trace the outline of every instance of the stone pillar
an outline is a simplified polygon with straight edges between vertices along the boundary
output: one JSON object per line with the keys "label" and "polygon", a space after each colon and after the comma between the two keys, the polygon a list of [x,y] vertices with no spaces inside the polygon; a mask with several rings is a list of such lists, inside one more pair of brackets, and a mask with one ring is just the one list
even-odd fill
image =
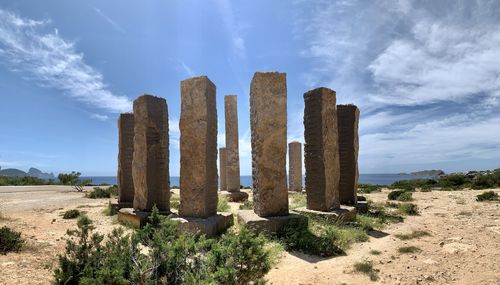
{"label": "stone pillar", "polygon": [[356,205],[357,201],[358,166],[358,160],[359,142],[358,135],[359,109],[354,105],[337,105],[339,141],[340,167],[340,203],[348,205]]}
{"label": "stone pillar", "polygon": [[133,103],[134,119],[134,144],[133,165],[132,169],[135,191],[133,206],[135,210],[146,211],[150,211],[155,204],[160,212],[170,212],[169,161],[168,112],[166,99],[149,95],[144,95],[137,98]]}
{"label": "stone pillar", "polygon": [[220,190],[223,191],[227,189],[227,179],[226,175],[227,169],[227,152],[225,147],[221,148],[219,148],[219,170],[220,174],[219,179],[220,177]]}
{"label": "stone pillar", "polygon": [[237,95],[229,95],[224,97],[225,109],[225,131],[226,147],[227,159],[226,170],[227,191],[232,192],[240,191],[240,174],[239,151],[238,121],[237,108]]}
{"label": "stone pillar", "polygon": [[180,202],[179,215],[185,217],[205,218],[217,214],[217,204],[218,198],[217,193],[218,187],[217,164],[217,124],[216,101],[216,86],[205,76],[184,79],[181,83],[181,113],[179,125],[180,129]]}
{"label": "stone pillar", "polygon": [[289,142],[288,148],[289,146],[289,191],[293,191],[300,192],[302,191],[302,147],[301,143],[297,141]]}
{"label": "stone pillar", "polygon": [[307,209],[319,211],[329,211],[340,207],[339,196],[339,167],[338,140],[336,106],[336,95],[335,91],[322,87],[310,91],[304,94],[305,110],[304,110],[305,166],[306,170],[305,185],[307,196]]}
{"label": "stone pillar", "polygon": [[286,181],[286,159],[287,137],[287,100],[286,73],[271,72],[267,73],[256,72],[251,82],[250,95],[250,117],[251,129],[253,190],[254,208],[255,213],[260,217],[279,216],[288,215],[288,195]]}
{"label": "stone pillar", "polygon": [[117,174],[118,192],[118,202],[120,207],[125,206],[132,207],[134,196],[134,185],[132,173],[132,166],[134,147],[134,115],[131,113],[123,113],[119,115],[118,124],[119,135],[118,158],[118,170]]}

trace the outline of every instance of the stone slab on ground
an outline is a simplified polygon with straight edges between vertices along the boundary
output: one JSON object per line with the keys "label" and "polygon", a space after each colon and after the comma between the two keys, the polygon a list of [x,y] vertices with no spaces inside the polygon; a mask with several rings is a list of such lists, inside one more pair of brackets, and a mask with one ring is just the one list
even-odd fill
{"label": "stone slab on ground", "polygon": [[213,215],[206,218],[182,217],[175,214],[171,215],[171,219],[179,222],[179,230],[190,233],[195,234],[204,234],[208,236],[215,236],[220,234],[229,228],[234,224],[234,218],[232,213],[224,212],[219,212],[215,215]]}
{"label": "stone slab on ground", "polygon": [[227,198],[229,202],[243,202],[248,200],[249,194],[245,192],[241,191],[236,191],[232,192],[228,191],[222,191],[218,193],[220,194],[219,195]]}
{"label": "stone slab on ground", "polygon": [[307,223],[309,218],[295,213],[291,213],[287,215],[281,216],[261,217],[256,214],[253,210],[239,210],[238,213],[238,223],[245,225],[255,231],[260,232],[264,232],[275,233],[282,229],[286,224],[292,220],[301,220]]}
{"label": "stone slab on ground", "polygon": [[312,210],[303,207],[292,210],[303,215],[308,216],[315,216],[327,219],[328,220],[332,220],[344,222],[348,222],[356,220],[357,211],[356,207],[351,206],[341,205],[341,207],[328,212]]}
{"label": "stone slab on ground", "polygon": [[[143,227],[147,222],[147,219],[151,213],[152,212],[145,211],[135,210],[132,208],[123,208],[118,211],[118,221],[122,222],[123,223],[132,225],[137,228]],[[171,216],[172,214],[173,213],[167,212],[159,212],[160,215]]]}

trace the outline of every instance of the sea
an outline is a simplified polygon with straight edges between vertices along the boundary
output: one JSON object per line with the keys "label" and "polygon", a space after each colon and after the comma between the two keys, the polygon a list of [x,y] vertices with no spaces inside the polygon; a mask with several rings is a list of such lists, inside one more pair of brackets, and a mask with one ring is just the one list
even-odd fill
{"label": "sea", "polygon": [[[430,176],[420,176],[408,174],[359,174],[359,183],[368,184],[389,185],[396,181],[403,180],[426,179],[430,179],[434,177]],[[96,185],[103,184],[110,184],[112,185],[117,184],[117,180],[116,176],[89,176],[85,177],[80,178],[92,180],[92,184]],[[252,176],[241,176],[240,180],[240,184],[244,186],[252,186]],[[171,176],[170,179],[170,186],[180,186],[180,181],[179,183],[180,177],[178,176]],[[304,183],[304,176],[303,178],[303,185]]]}

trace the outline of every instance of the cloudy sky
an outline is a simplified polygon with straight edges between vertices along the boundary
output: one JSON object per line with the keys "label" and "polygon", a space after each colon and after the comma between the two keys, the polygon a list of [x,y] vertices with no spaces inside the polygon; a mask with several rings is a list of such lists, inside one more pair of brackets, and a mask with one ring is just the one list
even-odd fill
{"label": "cloudy sky", "polygon": [[361,1],[231,1],[227,0],[213,1],[71,1],[59,0],[45,1],[2,0],[0,6],[0,167],[26,169],[32,166],[54,172],[78,170],[87,175],[116,175],[117,161],[117,115],[130,110],[132,101],[141,94],[147,93],[167,98],[170,118],[170,175],[179,175],[178,123],[180,108],[180,80],[197,75],[207,75],[216,84],[220,146],[224,144],[223,95],[238,94],[241,167],[242,175],[251,174],[249,118],[249,87],[254,71],[279,71],[287,73],[288,101],[288,139],[303,141],[303,92],[323,85],[337,91],[337,103],[356,103],[361,110],[360,131],[360,173],[394,173],[441,167],[447,172],[500,167],[500,2],[464,0],[422,1],[397,0]]}

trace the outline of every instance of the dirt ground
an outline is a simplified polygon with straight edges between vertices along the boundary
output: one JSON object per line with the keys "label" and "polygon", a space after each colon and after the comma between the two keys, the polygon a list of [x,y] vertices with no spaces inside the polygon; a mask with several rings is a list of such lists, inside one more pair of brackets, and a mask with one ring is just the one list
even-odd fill
{"label": "dirt ground", "polygon": [[[347,251],[347,255],[328,259],[309,256],[293,252],[289,253],[285,252],[281,260],[266,277],[270,284],[500,284],[500,202],[475,202],[476,195],[484,191],[467,190],[449,192],[437,191],[413,194],[421,215],[406,217],[403,223],[392,224],[373,235],[368,242],[355,244]],[[89,199],[67,187],[62,186],[38,187],[0,187],[0,211],[6,219],[0,219],[0,227],[6,225],[20,231],[28,243],[27,249],[20,252],[0,256],[0,284],[50,284],[54,267],[57,261],[57,254],[64,251],[66,229],[76,227],[76,220],[63,220],[61,214],[66,210],[76,208],[85,212],[93,221],[99,232],[104,233],[110,232],[113,227],[117,226],[116,217],[107,217],[102,212],[110,199]],[[379,280],[373,281],[366,275],[354,272],[353,267],[354,263],[367,260],[372,261]],[[431,235],[405,241],[396,238],[394,234],[406,234],[416,230],[427,231]],[[368,199],[378,202],[385,202],[388,191],[365,195]],[[421,252],[407,254],[397,252],[401,246],[417,246]],[[370,254],[372,250],[380,251],[380,255]]]}

